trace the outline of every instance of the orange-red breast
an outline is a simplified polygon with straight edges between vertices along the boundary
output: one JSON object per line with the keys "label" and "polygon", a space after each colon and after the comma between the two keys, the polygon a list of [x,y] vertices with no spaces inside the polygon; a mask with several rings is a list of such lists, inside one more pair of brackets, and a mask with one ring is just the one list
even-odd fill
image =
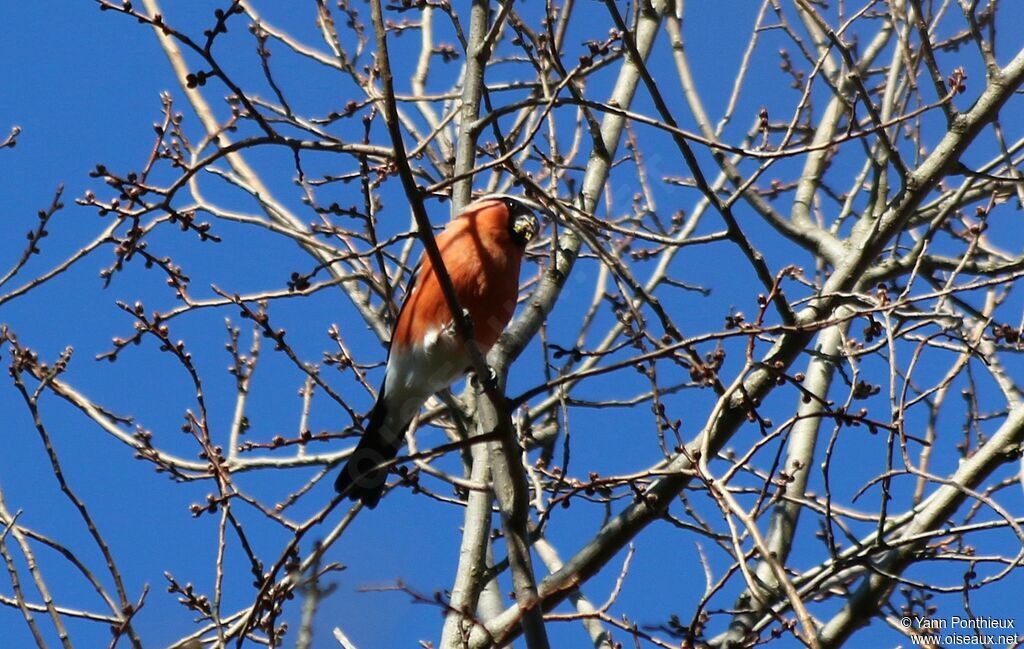
{"label": "orange-red breast", "polygon": [[[405,431],[425,401],[433,394],[451,385],[471,367],[464,340],[460,339],[438,277],[429,259],[424,255],[400,311],[393,333],[383,382],[363,436],[335,482],[337,491],[372,508],[380,500],[388,470],[379,466],[394,458],[403,444]],[[492,347],[513,315],[518,296],[520,268],[526,245],[539,229],[528,201],[505,195],[484,196],[470,205],[435,238],[444,266],[452,282],[460,305],[471,316],[475,340],[484,354]]]}

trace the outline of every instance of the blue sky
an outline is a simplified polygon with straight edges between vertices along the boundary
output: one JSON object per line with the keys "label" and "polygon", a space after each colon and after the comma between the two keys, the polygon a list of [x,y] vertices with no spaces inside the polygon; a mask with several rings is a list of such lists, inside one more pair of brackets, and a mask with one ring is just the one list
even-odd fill
{"label": "blue sky", "polygon": [[[153,143],[153,123],[160,118],[160,92],[169,91],[186,115],[186,130],[195,135],[198,129],[151,30],[79,0],[43,10],[37,3],[0,3],[4,81],[0,86],[0,132],[17,123],[23,130],[16,149],[0,151],[0,212],[14,234],[0,241],[0,268],[16,259],[39,210],[47,206],[61,183],[66,207],[53,221],[43,252],[23,271],[26,277],[43,271],[107,227],[93,209],[73,203],[88,189],[106,191],[88,172],[99,162],[122,173],[143,164]],[[211,588],[216,517],[192,518],[187,506],[204,500],[209,484],[174,484],[52,395],[43,399],[43,414],[71,484],[90,507],[125,575],[129,592],[137,596],[149,585],[148,603],[136,619],[139,634],[158,647],[186,633],[191,617],[165,590],[164,569],[208,592]],[[160,275],[136,264],[105,289],[98,273],[113,260],[106,248],[39,290],[0,307],[0,319],[43,357],[51,360],[69,345],[76,351],[66,380],[119,413],[136,415],[168,448],[192,456],[196,450],[178,430],[190,401],[190,385],[178,366],[150,342],[129,350],[116,365],[92,359],[110,348],[111,336],[129,334],[133,323],[114,303],[139,299],[160,310],[175,304]],[[339,624],[360,647],[409,646],[418,638],[436,640],[441,627],[439,610],[395,592],[357,592],[370,586],[394,584],[397,578],[427,595],[452,585],[462,511],[399,491],[359,518],[328,556],[348,567],[334,578],[339,590],[321,604],[317,646],[332,646],[329,629]],[[9,509],[22,511],[21,523],[82,551],[81,558],[99,572],[103,566],[86,530],[58,489],[24,404],[6,379],[0,383],[0,409],[5,413],[0,478]],[[198,244],[192,235],[163,231],[150,244],[185,267],[196,295],[209,296],[211,283],[234,293],[283,287],[291,272],[309,270],[310,259],[293,245],[256,228],[217,222],[224,244]],[[631,571],[616,608],[644,624],[658,624],[674,613],[688,615],[705,587],[692,536],[662,524],[639,536]],[[734,248],[720,243],[681,255],[672,267],[686,282],[713,287],[711,296],[674,292],[668,306],[685,333],[718,329],[730,308],[754,312],[749,269]],[[685,34],[711,115],[722,113],[744,45],[726,35],[750,31],[757,3],[734,0],[712,4],[689,2]],[[659,459],[647,406],[628,412],[573,411],[574,463],[603,473],[636,470]],[[326,329],[337,323],[363,362],[383,361],[385,350],[365,328],[340,292],[325,291],[306,299],[276,303],[271,311],[302,358],[315,361],[330,344]],[[235,388],[226,368],[224,317],[240,322],[236,311],[199,312],[173,323],[173,336],[185,339],[205,375],[215,431],[229,426]],[[252,440],[290,434],[298,423],[300,374],[266,346],[252,391]],[[349,91],[328,72],[301,62],[277,46],[272,61],[285,92],[302,113],[322,114],[342,108]],[[755,119],[758,105],[785,116],[798,96],[781,91],[777,58],[757,60],[744,98],[751,111],[739,114],[728,132],[735,138]],[[846,431],[838,448],[851,470],[833,487],[847,496],[880,470],[884,439],[856,429]],[[579,313],[589,303],[596,262],[582,260],[549,323],[551,340],[571,342]],[[270,96],[256,66],[252,39],[239,22],[217,47],[229,69],[255,94]],[[600,508],[575,505],[549,528],[549,537],[565,559],[598,529],[606,513]],[[101,608],[91,588],[52,552],[38,551],[56,601],[91,609]],[[306,220],[288,152],[253,153],[251,160],[279,195]],[[272,503],[311,476],[307,470],[253,472],[237,478],[243,487]],[[766,250],[772,268],[810,260],[741,209],[750,236]],[[270,6],[264,17],[298,37],[317,43],[312,2],[298,7]],[[654,175],[687,175],[671,141],[640,131]],[[165,3],[168,20],[196,34],[209,23],[216,2]],[[253,526],[256,553],[272,561],[287,538],[250,509],[238,508],[242,519]],[[667,401],[691,433],[703,422],[712,394],[687,391]],[[690,126],[662,37],[651,64],[684,127]],[[627,372],[591,381],[579,395],[596,398],[646,389],[639,375]],[[248,603],[248,566],[233,547],[224,610]],[[541,376],[539,346],[533,345],[510,376],[510,394],[532,386]],[[26,647],[31,639],[16,610],[0,608],[0,639],[5,647]],[[995,615],[1015,589],[1009,579],[976,596],[975,611]],[[110,634],[101,625],[69,623],[78,647],[105,646]],[[621,557],[587,584],[586,593],[602,602],[617,578]],[[574,34],[606,34],[602,5],[594,3],[574,26]],[[349,423],[321,397],[310,428],[335,430]],[[656,186],[658,202],[690,209],[697,199],[693,190]],[[554,646],[583,646],[585,639],[578,624],[551,624]],[[893,645],[898,639],[877,622],[857,636],[851,646]],[[792,562],[799,568],[817,563],[820,548],[806,528]],[[317,172],[351,170],[353,161],[310,155],[306,162]],[[346,377],[330,376],[360,410],[368,409],[371,399]],[[400,66],[416,51],[412,38],[393,39],[392,59]],[[210,197],[226,205],[246,205],[244,196],[210,183]],[[980,90],[982,75],[970,53],[963,55],[972,77],[962,107]],[[324,484],[297,507],[306,516],[332,496]],[[397,182],[384,188],[385,206],[400,212]],[[457,67],[437,67],[434,84],[444,88]],[[730,446],[746,448],[759,433],[743,429]],[[628,175],[610,181],[618,196],[631,194]],[[794,403],[790,395],[766,406],[782,416]],[[726,557],[701,540],[715,567],[727,566]],[[223,116],[222,89],[214,86],[206,95]],[[698,510],[709,516],[717,511],[707,499],[694,495]],[[406,227],[404,211],[383,226],[390,232]],[[330,189],[349,201],[358,200],[358,187]],[[955,469],[953,454],[937,457],[937,468]],[[424,431],[422,445],[442,441],[438,430]],[[431,206],[436,223],[446,220],[445,206]],[[635,110],[654,114],[643,92]],[[719,230],[722,224],[709,217],[700,232]],[[1008,37],[1001,61],[1021,44]],[[1018,489],[1003,505],[1023,505]],[[988,143],[966,157],[991,155]],[[795,162],[779,164],[780,175],[797,168]],[[1006,553],[1005,536],[992,545]],[[609,83],[611,71],[591,83]],[[0,577],[0,592],[11,592]]]}

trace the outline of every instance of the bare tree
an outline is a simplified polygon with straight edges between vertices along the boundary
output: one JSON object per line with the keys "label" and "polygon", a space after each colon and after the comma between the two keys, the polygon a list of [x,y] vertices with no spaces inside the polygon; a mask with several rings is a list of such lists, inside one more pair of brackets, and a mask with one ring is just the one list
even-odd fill
{"label": "bare tree", "polygon": [[[224,0],[200,30],[154,0],[96,1],[107,19],[152,31],[181,90],[165,93],[149,156],[130,172],[96,166],[97,188],[65,207],[61,189],[28,234],[28,245],[0,279],[0,305],[80,273],[85,258],[106,258],[99,284],[157,274],[170,291],[116,304],[134,323],[98,355],[123,382],[158,370],[134,346],[158,350],[162,371],[186,378],[189,404],[179,422],[142,412],[128,416],[77,378],[72,350],[45,359],[31,333],[2,329],[12,388],[24,404],[58,484],[95,548],[74,547],[31,524],[32,502],[0,502],[0,549],[9,579],[0,598],[41,647],[52,632],[70,648],[69,620],[108,625],[115,645],[149,646],[134,620],[159,597],[123,575],[119,558],[65,469],[77,459],[55,443],[49,409],[68,404],[91,422],[79,435],[111,435],[164,480],[208,489],[192,516],[215,519],[215,563],[145,581],[166,588],[196,619],[172,646],[314,645],[314,623],[351,648],[344,622],[324,616],[344,565],[360,559],[336,548],[354,522],[386,526],[387,506],[371,514],[320,484],[351,451],[377,384],[385,341],[421,246],[433,246],[432,228],[484,191],[524,192],[552,215],[528,253],[518,316],[476,371],[497,377],[433,398],[410,431],[384,497],[453,508],[462,520],[457,569],[446,584],[395,583],[385,587],[444,613],[432,637],[407,638],[440,647],[558,646],[572,627],[576,646],[737,647],[776,641],[824,649],[844,645],[869,622],[889,630],[890,643],[909,643],[927,620],[1014,613],[990,608],[1024,556],[1018,464],[1024,437],[1019,355],[1024,324],[1014,290],[1024,271],[1016,210],[1024,204],[1022,105],[1024,58],[1017,6],[995,0],[761,0],[754,21],[715,35],[742,56],[709,87],[687,13],[728,11],[675,0],[533,2],[421,0],[294,3],[316,23],[318,40],[295,37],[260,14],[260,3]],[[684,554],[704,583],[643,578],[642,586],[675,599],[670,617],[628,607],[632,561],[640,553]],[[301,268],[267,253],[263,262],[281,281],[258,289],[201,260],[249,237],[298,249]],[[48,256],[42,242],[63,208],[98,215],[97,235],[64,258]],[[298,389],[294,430],[280,435],[260,426],[251,394],[261,380],[281,395]],[[51,594],[42,547],[55,551],[96,594],[90,606],[66,605]],[[225,380],[203,343],[226,335],[232,400],[210,399]],[[287,314],[336,304],[328,333]],[[292,475],[290,486],[268,496],[243,475]],[[588,582],[603,571],[614,580],[609,593]],[[298,94],[296,76],[328,82]],[[226,333],[209,329],[210,312],[227,319]]]}

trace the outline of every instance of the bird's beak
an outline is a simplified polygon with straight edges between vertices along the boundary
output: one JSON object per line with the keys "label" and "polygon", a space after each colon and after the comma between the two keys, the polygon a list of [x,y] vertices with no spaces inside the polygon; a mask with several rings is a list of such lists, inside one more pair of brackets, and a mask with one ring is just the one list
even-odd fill
{"label": "bird's beak", "polygon": [[536,217],[533,214],[527,213],[516,215],[511,228],[515,235],[521,242],[524,245],[533,239],[539,231],[539,225]]}

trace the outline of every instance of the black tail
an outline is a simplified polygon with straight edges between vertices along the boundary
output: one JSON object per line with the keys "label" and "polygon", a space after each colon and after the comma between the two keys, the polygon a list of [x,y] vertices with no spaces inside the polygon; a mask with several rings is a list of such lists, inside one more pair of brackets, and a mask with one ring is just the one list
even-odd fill
{"label": "black tail", "polygon": [[385,426],[387,412],[383,388],[371,413],[369,422],[361,439],[355,450],[336,478],[335,487],[336,491],[352,500],[360,500],[364,506],[372,509],[378,504],[384,489],[389,469],[380,466],[395,458],[404,442],[404,434],[409,422],[397,429]]}

